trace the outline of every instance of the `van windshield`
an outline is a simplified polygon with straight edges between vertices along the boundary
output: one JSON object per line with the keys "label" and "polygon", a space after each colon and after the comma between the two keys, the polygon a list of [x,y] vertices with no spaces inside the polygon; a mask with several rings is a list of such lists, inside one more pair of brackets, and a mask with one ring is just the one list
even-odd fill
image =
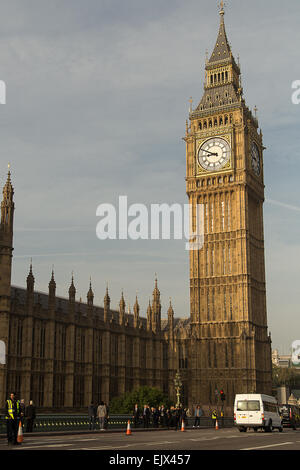
{"label": "van windshield", "polygon": [[251,400],[249,401],[243,400],[245,401],[238,401],[237,406],[237,411],[260,411],[260,402],[255,400]]}

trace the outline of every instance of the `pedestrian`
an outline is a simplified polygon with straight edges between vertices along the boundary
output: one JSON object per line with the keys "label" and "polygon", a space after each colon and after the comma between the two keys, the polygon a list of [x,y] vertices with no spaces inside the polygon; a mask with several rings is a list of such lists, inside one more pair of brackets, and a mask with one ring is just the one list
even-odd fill
{"label": "pedestrian", "polygon": [[159,426],[159,420],[160,414],[159,416],[159,411],[155,406],[152,410],[152,412],[153,426],[156,428],[160,427]]}
{"label": "pedestrian", "polygon": [[133,410],[133,414],[134,426],[135,428],[138,427],[140,418],[140,410],[138,404],[136,403]]}
{"label": "pedestrian", "polygon": [[150,412],[149,405],[144,405],[142,416],[143,418],[143,422],[144,428],[148,428],[149,427],[150,417]]}
{"label": "pedestrian", "polygon": [[212,414],[211,418],[212,417],[213,425],[215,428],[217,419],[218,416],[217,411],[215,408],[212,413]]}
{"label": "pedestrian", "polygon": [[195,411],[195,416],[194,414],[195,419],[194,423],[193,428],[197,428],[196,427],[200,428],[200,421],[202,414],[203,416],[203,411],[200,405],[197,405]]}
{"label": "pedestrian", "polygon": [[166,424],[166,410],[164,406],[165,405],[161,405],[160,409],[159,410],[159,422],[161,427],[164,427]]}
{"label": "pedestrian", "polygon": [[175,408],[176,407],[172,406],[171,407],[168,411],[168,430],[171,427],[175,427]]}
{"label": "pedestrian", "polygon": [[107,417],[107,409],[103,401],[101,401],[97,409],[97,416],[99,420],[99,427],[101,431],[103,431],[105,430],[104,426],[105,422],[105,418]]}
{"label": "pedestrian", "polygon": [[89,430],[93,429],[94,430],[95,430],[96,418],[96,408],[93,402],[92,401],[88,408],[89,426]]}
{"label": "pedestrian", "polygon": [[26,432],[31,432],[33,431],[34,421],[36,417],[36,409],[34,405],[32,400],[30,400],[29,404],[26,408],[25,410],[26,424]]}
{"label": "pedestrian", "polygon": [[11,393],[10,398],[6,401],[5,406],[5,417],[6,421],[7,433],[8,445],[17,445],[18,426],[20,415],[20,405],[19,401],[15,398],[15,393]]}
{"label": "pedestrian", "polygon": [[180,427],[180,423],[182,414],[182,410],[180,406],[177,406],[175,410],[175,431],[177,431]]}
{"label": "pedestrian", "polygon": [[19,407],[20,405],[20,419],[22,427],[23,428],[24,428],[25,416],[25,401],[26,400],[22,399],[20,401]]}

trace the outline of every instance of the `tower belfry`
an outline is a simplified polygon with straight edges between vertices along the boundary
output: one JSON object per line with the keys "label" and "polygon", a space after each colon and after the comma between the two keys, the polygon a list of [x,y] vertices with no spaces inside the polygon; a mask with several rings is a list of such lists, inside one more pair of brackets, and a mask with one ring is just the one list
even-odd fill
{"label": "tower belfry", "polygon": [[230,399],[238,392],[256,391],[271,392],[271,350],[267,327],[263,222],[264,183],[263,174],[263,150],[262,133],[258,129],[257,119],[246,106],[241,85],[241,75],[240,68],[233,56],[226,32],[224,17],[224,1],[220,5],[220,22],[216,43],[210,58],[206,61],[204,91],[198,106],[189,113],[190,127],[185,137],[186,145],[186,188],[193,215],[194,225],[197,203],[204,207],[204,246],[198,251],[190,250],[190,314],[192,333],[197,340],[191,373],[192,381],[192,400],[213,403],[214,391],[222,388]]}

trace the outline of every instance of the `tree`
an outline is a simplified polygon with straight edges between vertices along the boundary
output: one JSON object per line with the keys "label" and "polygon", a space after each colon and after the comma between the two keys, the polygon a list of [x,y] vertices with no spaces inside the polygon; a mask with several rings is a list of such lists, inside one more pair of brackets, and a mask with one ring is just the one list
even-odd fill
{"label": "tree", "polygon": [[122,396],[113,398],[110,403],[110,413],[123,414],[131,414],[136,403],[137,403],[141,409],[146,403],[151,407],[158,407],[162,405],[169,407],[171,403],[167,396],[159,389],[144,386],[131,392],[127,393]]}
{"label": "tree", "polygon": [[290,387],[297,386],[295,385],[299,384],[300,378],[299,374],[295,368],[293,367],[284,368],[273,365],[272,370],[272,376],[273,384],[275,387],[284,386],[284,385]]}

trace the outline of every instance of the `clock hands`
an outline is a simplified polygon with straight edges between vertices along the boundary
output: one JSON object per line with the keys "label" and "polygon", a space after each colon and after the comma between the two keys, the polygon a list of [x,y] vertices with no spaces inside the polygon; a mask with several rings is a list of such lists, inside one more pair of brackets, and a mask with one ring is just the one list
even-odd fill
{"label": "clock hands", "polygon": [[204,150],[203,148],[203,152],[205,152],[209,154],[211,156],[218,156],[218,153],[213,153],[207,150]]}

